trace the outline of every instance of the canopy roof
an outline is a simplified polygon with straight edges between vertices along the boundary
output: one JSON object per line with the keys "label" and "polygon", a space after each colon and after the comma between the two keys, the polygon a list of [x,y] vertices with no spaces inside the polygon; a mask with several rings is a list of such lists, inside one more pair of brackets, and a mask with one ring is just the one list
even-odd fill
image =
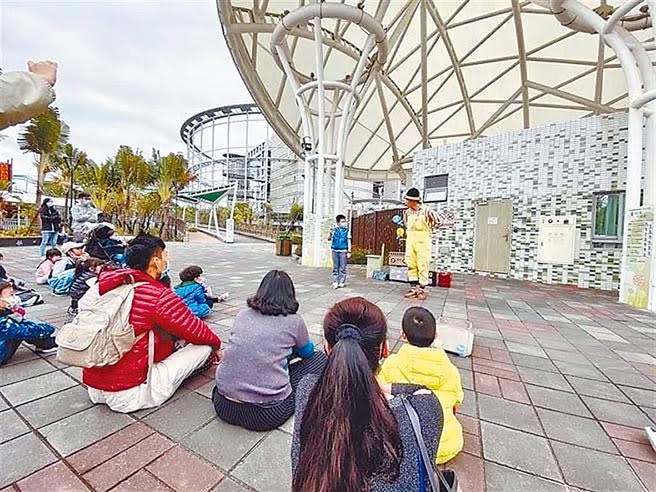
{"label": "canopy roof", "polygon": [[[382,74],[380,86],[370,83],[358,108],[346,152],[347,177],[358,179],[383,179],[397,176],[389,170],[395,161],[401,161],[409,169],[411,155],[420,148],[593,115],[625,110],[627,103],[626,84],[619,64],[613,52],[601,43],[598,35],[575,32],[562,26],[541,0],[456,0],[426,2],[424,37],[422,33],[422,3],[418,0],[392,0],[381,21],[387,33],[389,55]],[[270,52],[270,35],[283,14],[307,2],[303,0],[217,0],[219,16],[234,59],[253,97],[274,129],[287,144],[299,153],[300,116],[290,87]],[[326,80],[340,80],[353,71],[367,34],[357,26],[343,21],[324,20],[324,64]],[[294,66],[307,75],[315,70],[311,26],[299,25],[287,38]],[[382,2],[365,0],[363,9],[374,17]],[[641,41],[650,36],[650,30],[632,33]],[[582,0],[589,7],[597,7],[599,2]],[[427,55],[422,59],[422,38]],[[345,0],[347,4],[356,5],[357,1]],[[422,60],[427,68],[422,75]]]}
{"label": "canopy roof", "polygon": [[187,200],[193,202],[202,201],[211,204],[213,204],[217,202],[226,195],[229,191],[233,189],[234,185],[230,186],[210,189],[200,191],[188,192],[181,193],[178,198],[182,200]]}

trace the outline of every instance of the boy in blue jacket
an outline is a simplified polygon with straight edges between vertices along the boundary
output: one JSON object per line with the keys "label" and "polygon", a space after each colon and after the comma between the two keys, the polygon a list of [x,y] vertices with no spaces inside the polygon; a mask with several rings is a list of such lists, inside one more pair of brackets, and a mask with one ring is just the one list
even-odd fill
{"label": "boy in blue jacket", "polygon": [[199,318],[206,318],[210,313],[215,302],[225,301],[228,297],[228,292],[217,297],[213,296],[210,288],[204,284],[203,272],[202,268],[196,265],[192,265],[187,267],[181,271],[179,275],[181,283],[174,287],[175,293],[182,299],[192,312],[195,315]]}
{"label": "boy in blue jacket", "polygon": [[25,318],[26,312],[20,305],[20,299],[15,295],[12,284],[5,280],[0,280],[0,365],[5,364],[13,355],[23,341],[34,346],[37,352],[50,353],[56,351],[57,347],[54,337],[55,327],[46,323],[32,321]]}
{"label": "boy in blue jacket", "polygon": [[341,214],[336,216],[336,223],[332,226],[331,231],[327,239],[331,242],[333,269],[332,273],[333,279],[332,287],[335,289],[344,287],[346,282],[347,268],[347,259],[350,258],[351,250],[351,237],[348,225],[347,218]]}

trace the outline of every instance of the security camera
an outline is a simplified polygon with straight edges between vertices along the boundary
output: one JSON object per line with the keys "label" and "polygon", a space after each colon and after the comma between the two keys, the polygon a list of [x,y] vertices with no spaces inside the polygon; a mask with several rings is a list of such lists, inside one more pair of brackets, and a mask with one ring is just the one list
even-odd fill
{"label": "security camera", "polygon": [[312,142],[310,138],[308,137],[303,137],[301,143],[301,148],[306,152],[311,152],[312,150]]}

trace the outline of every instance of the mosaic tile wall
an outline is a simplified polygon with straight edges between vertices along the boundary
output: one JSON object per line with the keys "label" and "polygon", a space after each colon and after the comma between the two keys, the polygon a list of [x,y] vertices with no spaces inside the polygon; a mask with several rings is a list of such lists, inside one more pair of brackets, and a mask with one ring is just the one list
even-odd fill
{"label": "mosaic tile wall", "polygon": [[[623,190],[625,186],[628,125],[626,113],[617,113],[535,128],[419,151],[414,155],[413,184],[422,190],[425,176],[448,173],[448,202],[435,206],[454,209],[459,213],[455,229],[439,231],[434,242],[434,254],[437,267],[457,272],[472,272],[473,262],[475,203],[495,199],[510,199],[513,203],[513,231],[511,235],[510,273],[498,276],[550,283],[561,283],[609,290],[618,288],[621,249],[594,248],[591,239],[593,192]],[[556,265],[537,263],[538,222],[541,215],[575,215],[577,219],[577,250],[574,265]]]}

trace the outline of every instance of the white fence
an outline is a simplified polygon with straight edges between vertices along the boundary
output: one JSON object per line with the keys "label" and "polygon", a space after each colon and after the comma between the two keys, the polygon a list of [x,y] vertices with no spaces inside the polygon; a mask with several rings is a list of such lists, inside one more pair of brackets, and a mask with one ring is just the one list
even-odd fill
{"label": "white fence", "polygon": [[15,230],[21,227],[25,227],[29,226],[29,220],[26,218],[20,218],[20,224],[18,218],[7,218],[9,219],[0,220],[0,230]]}

